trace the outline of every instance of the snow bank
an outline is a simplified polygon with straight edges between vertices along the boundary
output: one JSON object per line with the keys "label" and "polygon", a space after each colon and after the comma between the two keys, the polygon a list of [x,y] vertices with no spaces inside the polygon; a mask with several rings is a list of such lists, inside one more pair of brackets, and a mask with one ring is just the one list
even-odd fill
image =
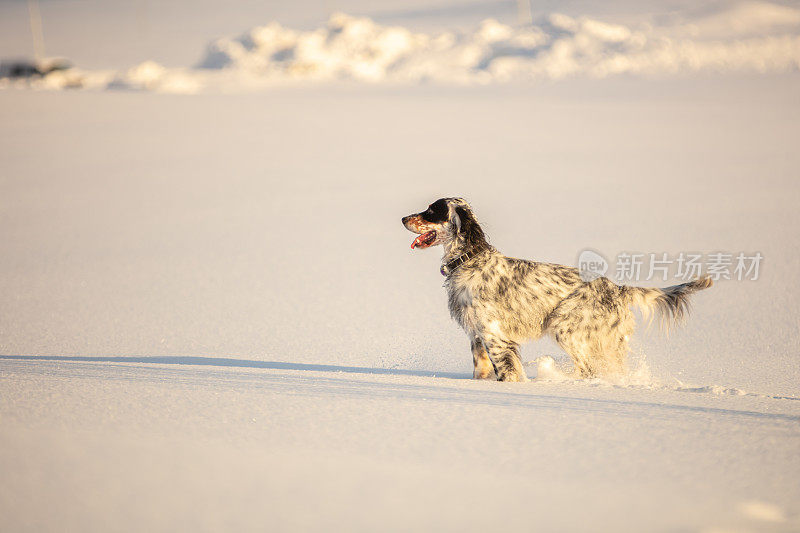
{"label": "snow bank", "polygon": [[160,92],[189,94],[197,92],[202,88],[200,80],[190,74],[186,74],[177,69],[170,70],[153,61],[146,61],[128,71],[124,74],[115,76],[109,84],[109,88],[114,88],[152,90]]}
{"label": "snow bank", "polygon": [[585,16],[574,17],[552,13],[531,26],[513,27],[488,18],[470,32],[420,33],[401,26],[384,26],[368,18],[334,14],[324,26],[310,31],[295,30],[274,22],[253,29],[236,38],[223,38],[211,42],[196,68],[169,69],[149,60],[127,71],[101,73],[80,71],[54,73],[32,84],[47,88],[122,88],[175,93],[194,93],[207,89],[226,92],[257,89],[285,83],[348,80],[372,83],[413,83],[472,84],[562,79],[571,77],[602,78],[617,75],[660,77],[706,72],[725,73],[778,73],[796,71],[800,65],[800,9],[763,2],[743,2],[698,12],[690,13],[654,24],[645,19],[627,25],[613,24]]}
{"label": "snow bank", "polygon": [[[782,72],[796,70],[800,64],[800,10],[768,4],[742,4],[712,16],[702,17],[697,23],[655,28],[644,25],[634,28],[604,22],[585,17],[576,18],[554,13],[537,26],[513,27],[489,19],[469,33],[444,32],[439,34],[415,33],[406,28],[382,26],[369,19],[334,14],[325,27],[306,32],[292,30],[275,23],[256,28],[235,39],[221,39],[212,43],[200,64],[200,68],[237,70],[272,79],[309,79],[318,80],[349,79],[370,82],[417,82],[430,80],[447,83],[493,82],[523,79],[558,79],[574,76],[601,78],[616,74],[663,75],[702,71],[733,72]],[[704,27],[712,38],[706,41]],[[721,38],[721,29],[729,31]]]}
{"label": "snow bank", "polygon": [[709,9],[688,14],[675,20],[670,24],[665,24],[672,35],[708,39],[738,39],[743,37],[763,35],[796,34],[798,25],[800,25],[800,11],[792,7],[764,2],[753,1],[734,3],[722,9]]}

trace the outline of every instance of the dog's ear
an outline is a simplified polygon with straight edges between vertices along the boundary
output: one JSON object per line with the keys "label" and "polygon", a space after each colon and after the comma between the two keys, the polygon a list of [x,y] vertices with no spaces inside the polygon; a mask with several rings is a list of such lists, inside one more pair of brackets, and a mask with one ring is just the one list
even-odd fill
{"label": "dog's ear", "polygon": [[456,227],[456,233],[458,234],[467,229],[466,228],[469,224],[469,219],[470,217],[468,213],[464,208],[460,206],[456,206],[454,209],[454,220]]}
{"label": "dog's ear", "polygon": [[470,246],[481,248],[487,245],[486,239],[482,229],[475,218],[470,209],[460,206],[456,206],[455,213],[457,235],[463,235],[466,243]]}
{"label": "dog's ear", "polygon": [[462,229],[462,223],[461,214],[459,211],[463,212],[464,210],[460,207],[455,207],[451,205],[450,208],[450,218],[452,222],[456,228],[456,236],[460,233]]}
{"label": "dog's ear", "polygon": [[455,211],[460,223],[459,231],[462,231],[467,234],[475,232],[476,229],[482,232],[476,218],[472,212],[468,207],[460,206],[456,206]]}

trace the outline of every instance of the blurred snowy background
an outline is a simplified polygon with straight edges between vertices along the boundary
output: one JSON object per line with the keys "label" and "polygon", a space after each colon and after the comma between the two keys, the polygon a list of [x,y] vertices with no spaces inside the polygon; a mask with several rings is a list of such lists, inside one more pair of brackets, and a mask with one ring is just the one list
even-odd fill
{"label": "blurred snowy background", "polygon": [[[373,507],[349,523],[353,529],[406,529],[416,522],[396,503],[411,492],[426,523],[445,529],[491,528],[498,512],[478,495],[495,490],[513,491],[506,526],[524,530],[533,522],[555,529],[662,530],[793,530],[799,522],[797,405],[800,392],[800,172],[800,5],[796,2],[531,2],[529,12],[513,1],[148,2],[40,0],[46,56],[67,58],[75,67],[40,78],[0,81],[0,459],[11,481],[0,489],[0,509],[14,530],[53,528],[60,523],[94,531],[191,523],[194,530],[263,527],[261,492],[277,528],[320,527],[348,520],[356,497]],[[694,298],[694,316],[668,336],[640,329],[631,362],[646,376],[627,389],[599,382],[534,383],[518,388],[428,376],[467,377],[472,366],[467,339],[448,317],[437,249],[413,253],[400,217],[423,209],[439,196],[469,198],[494,245],[508,255],[573,265],[585,247],[605,253],[760,252],[764,257],[758,281],[722,281]],[[27,2],[0,1],[0,60],[33,56]],[[559,350],[544,340],[524,347],[525,361]],[[34,363],[17,356],[106,358],[105,364],[59,360]],[[145,512],[128,518],[127,500],[143,494]],[[304,510],[303,490],[324,503],[315,513]],[[584,514],[574,513],[576,494],[605,495],[583,503]],[[39,493],[52,512],[36,513]],[[499,446],[500,463],[483,455]],[[208,370],[172,365],[195,361]]]}
{"label": "blurred snowy background", "polygon": [[[653,2],[631,3],[537,2],[517,1],[410,4],[343,2],[332,15],[329,3],[272,3],[232,2],[222,15],[213,3],[198,2],[187,14],[181,3],[43,2],[44,8],[30,10],[38,55],[44,55],[47,47],[73,60],[80,68],[48,76],[37,85],[48,87],[128,87],[168,92],[191,93],[206,90],[243,91],[295,81],[348,79],[369,82],[439,82],[453,84],[629,75],[664,76],[701,72],[730,73],[796,72],[800,59],[800,10],[795,6],[758,1],[724,2]],[[26,54],[25,4],[13,1],[5,6],[0,47],[8,54]],[[48,40],[45,46],[41,26],[47,26]],[[265,22],[242,33],[257,19]],[[76,15],[80,12],[80,32],[76,33]]]}

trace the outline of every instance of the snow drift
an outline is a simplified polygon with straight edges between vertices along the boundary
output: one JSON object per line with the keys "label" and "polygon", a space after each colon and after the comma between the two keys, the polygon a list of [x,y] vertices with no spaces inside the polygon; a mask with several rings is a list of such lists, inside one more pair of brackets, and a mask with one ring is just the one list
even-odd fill
{"label": "snow drift", "polygon": [[[694,24],[656,29],[644,26],[636,29],[591,19],[552,14],[539,25],[512,27],[491,19],[483,21],[476,30],[466,33],[445,32],[438,34],[415,33],[406,28],[382,26],[369,19],[337,14],[332,16],[325,27],[306,32],[286,28],[275,22],[252,30],[236,39],[221,39],[212,43],[200,64],[201,68],[238,70],[269,78],[318,79],[351,79],[373,82],[389,81],[488,82],[521,79],[558,79],[571,76],[605,77],[616,74],[664,75],[707,70],[720,72],[737,71],[776,72],[796,70],[800,64],[800,11],[766,4],[737,6],[724,16],[703,17]],[[704,41],[702,29],[707,27],[713,39]]]}
{"label": "snow drift", "polygon": [[33,85],[49,87],[125,88],[189,94],[205,90],[232,91],[253,90],[285,83],[346,80],[375,83],[411,83],[474,84],[563,79],[571,77],[602,78],[617,75],[660,77],[706,72],[723,73],[777,73],[797,71],[800,66],[800,9],[763,2],[744,2],[651,23],[647,18],[627,25],[613,24],[585,16],[575,17],[552,13],[533,25],[515,27],[488,18],[471,31],[416,32],[402,26],[385,26],[367,18],[334,13],[323,27],[308,31],[295,30],[274,22],[254,28],[239,37],[218,39],[210,43],[197,68],[168,69],[150,60],[124,72],[69,70],[48,75]]}

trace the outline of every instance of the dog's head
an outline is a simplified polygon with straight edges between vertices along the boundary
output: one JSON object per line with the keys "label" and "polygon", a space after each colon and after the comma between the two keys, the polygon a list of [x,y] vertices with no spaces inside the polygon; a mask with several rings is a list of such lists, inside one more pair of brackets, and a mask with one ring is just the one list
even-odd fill
{"label": "dog's head", "polygon": [[402,218],[402,222],[407,229],[419,235],[412,243],[411,248],[427,248],[432,246],[459,243],[474,246],[481,246],[486,245],[486,239],[475,217],[469,204],[461,198],[442,198],[432,203],[425,211],[407,216]]}

